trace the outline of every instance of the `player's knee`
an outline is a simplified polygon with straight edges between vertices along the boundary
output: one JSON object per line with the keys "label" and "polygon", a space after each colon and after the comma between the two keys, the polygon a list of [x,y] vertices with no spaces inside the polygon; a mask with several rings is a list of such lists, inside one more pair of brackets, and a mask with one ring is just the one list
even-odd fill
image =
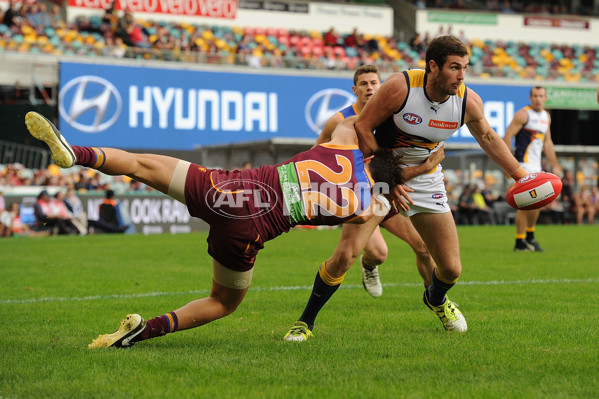
{"label": "player's knee", "polygon": [[443,267],[437,266],[439,272],[444,281],[449,282],[457,281],[461,274],[462,269],[461,268],[461,264],[457,263],[458,264],[453,264],[446,267]]}
{"label": "player's knee", "polygon": [[364,262],[368,265],[375,266],[379,265],[385,262],[387,258],[388,254],[388,250],[385,246],[385,248],[379,248],[376,250],[372,250],[364,251],[363,258]]}

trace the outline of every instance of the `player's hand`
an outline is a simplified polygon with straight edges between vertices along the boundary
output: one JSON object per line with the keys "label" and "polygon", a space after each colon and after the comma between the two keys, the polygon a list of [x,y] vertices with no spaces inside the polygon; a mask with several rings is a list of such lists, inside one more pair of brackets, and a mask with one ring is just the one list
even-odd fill
{"label": "player's hand", "polygon": [[396,185],[390,194],[391,196],[391,202],[396,211],[401,210],[405,212],[410,209],[409,204],[413,205],[413,201],[408,194],[408,192],[413,192],[414,190],[404,185]]}
{"label": "player's hand", "polygon": [[442,161],[445,157],[444,150],[444,143],[439,149],[431,154],[425,161],[426,166],[428,171],[431,171],[435,169]]}

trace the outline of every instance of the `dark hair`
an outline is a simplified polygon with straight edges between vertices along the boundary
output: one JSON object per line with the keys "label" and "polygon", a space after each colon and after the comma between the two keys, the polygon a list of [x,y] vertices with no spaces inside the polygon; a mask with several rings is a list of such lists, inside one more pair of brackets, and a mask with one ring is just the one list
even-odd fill
{"label": "dark hair", "polygon": [[431,41],[426,51],[426,65],[425,69],[427,73],[431,73],[430,66],[430,61],[433,60],[439,67],[441,69],[445,63],[449,55],[456,55],[462,57],[470,54],[464,43],[454,36],[450,35],[440,36]]}
{"label": "dark hair", "polygon": [[353,81],[356,86],[359,78],[362,74],[371,73],[376,73],[379,80],[380,81],[381,80],[380,73],[378,69],[375,65],[370,64],[366,64],[357,68],[354,74]]}
{"label": "dark hair", "polygon": [[114,191],[110,189],[108,190],[106,190],[105,194],[105,198],[108,199],[112,199],[114,196]]}
{"label": "dark hair", "polygon": [[370,172],[373,179],[376,183],[386,183],[391,188],[404,183],[405,180],[402,166],[401,157],[395,154],[392,149],[386,148],[380,148],[373,153],[374,157],[370,162]]}
{"label": "dark hair", "polygon": [[545,87],[541,86],[535,86],[531,88],[530,92],[530,96],[532,96],[533,90],[544,90],[546,95],[546,91]]}

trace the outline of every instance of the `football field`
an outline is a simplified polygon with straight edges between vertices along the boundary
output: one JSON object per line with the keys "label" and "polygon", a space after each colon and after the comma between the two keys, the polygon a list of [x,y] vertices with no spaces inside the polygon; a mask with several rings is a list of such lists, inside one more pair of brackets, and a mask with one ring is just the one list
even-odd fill
{"label": "football field", "polygon": [[147,319],[173,310],[194,299],[208,295],[211,284],[211,261],[206,252],[206,233],[143,236],[104,235],[80,237],[13,238],[0,240],[0,398],[457,398],[590,398],[599,396],[599,226],[537,226],[537,238],[546,253],[513,253],[515,226],[459,226],[463,268],[462,278],[449,294],[468,320],[468,332],[460,335],[446,332],[437,318],[422,302],[423,287],[409,246],[384,232],[391,254],[380,270],[385,292],[381,298],[371,298],[362,287],[357,263],[348,273],[342,286],[319,315],[313,339],[303,343],[284,342],[281,338],[300,315],[307,300],[319,264],[333,252],[341,230],[297,230],[269,242],[258,257],[252,287],[238,310],[232,315],[202,327],[142,342],[129,349],[90,350],[86,346],[100,333],[113,332],[126,313],[138,313]]}

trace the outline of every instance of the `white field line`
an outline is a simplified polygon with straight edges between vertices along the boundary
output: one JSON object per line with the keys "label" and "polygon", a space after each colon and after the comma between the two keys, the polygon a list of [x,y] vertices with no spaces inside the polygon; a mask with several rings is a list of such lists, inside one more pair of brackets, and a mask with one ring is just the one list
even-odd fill
{"label": "white field line", "polygon": [[[120,294],[74,297],[51,297],[20,299],[0,299],[0,305],[19,304],[26,304],[52,302],[75,302],[118,299],[128,299],[171,296],[194,295],[208,295],[210,290],[192,290],[190,291],[160,292],[156,292],[133,294]],[[469,286],[519,285],[542,284],[560,284],[583,283],[599,283],[599,278],[589,278],[587,279],[542,279],[520,280],[469,281],[460,281],[458,285]],[[279,286],[275,287],[251,287],[249,292],[293,291],[308,291],[312,289],[312,286]],[[423,283],[384,283],[383,287],[421,287]],[[341,285],[341,289],[363,289],[362,285],[352,284]]]}

